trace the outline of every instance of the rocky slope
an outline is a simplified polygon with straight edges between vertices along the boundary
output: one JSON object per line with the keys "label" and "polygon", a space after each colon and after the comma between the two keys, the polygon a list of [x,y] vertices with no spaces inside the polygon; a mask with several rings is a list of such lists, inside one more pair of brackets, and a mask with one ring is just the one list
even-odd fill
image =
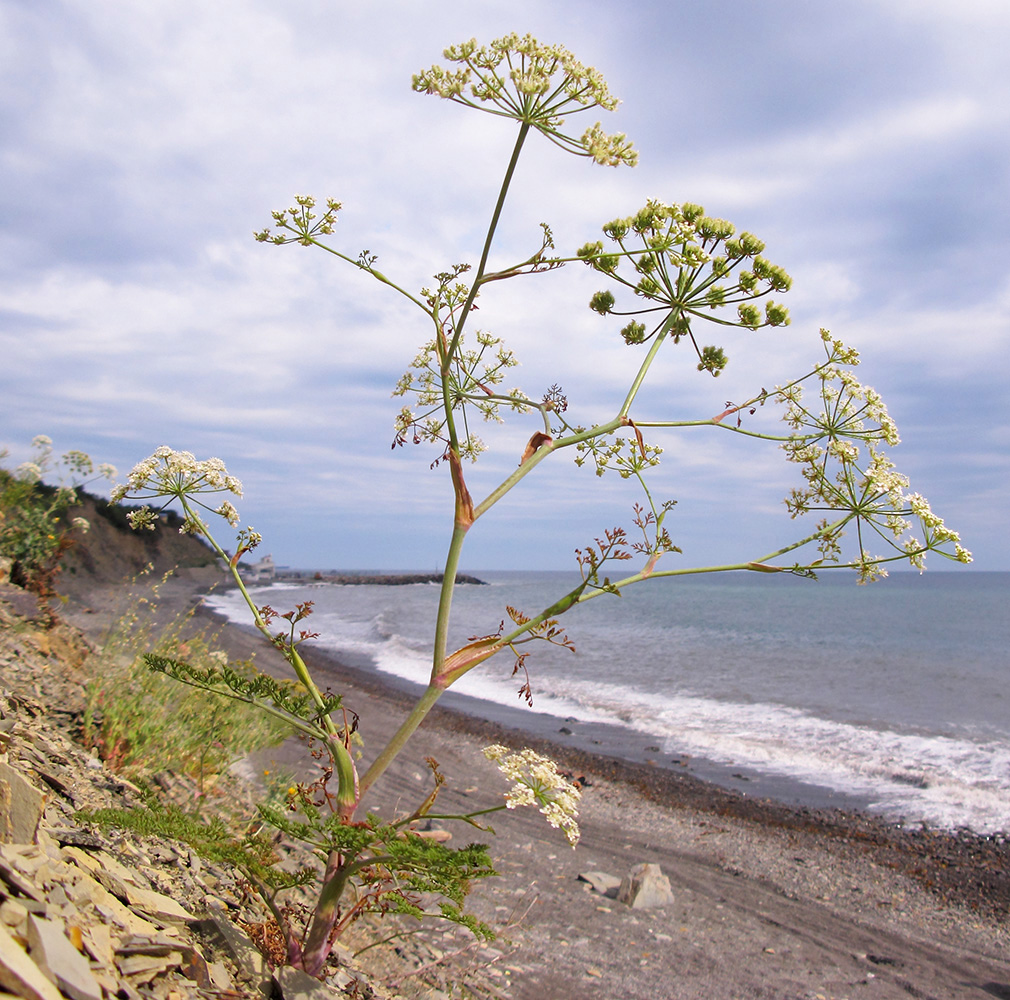
{"label": "rocky slope", "polygon": [[[289,969],[272,972],[247,935],[265,920],[261,908],[244,894],[233,873],[202,861],[184,847],[160,838],[125,834],[103,835],[76,820],[78,809],[131,807],[141,802],[141,789],[107,770],[99,759],[70,738],[79,724],[91,647],[79,632],[61,623],[49,628],[30,594],[0,583],[0,837],[0,987],[28,1000],[103,1000],[103,996],[131,1000],[144,996],[165,1000],[214,995],[265,995],[276,989],[284,996],[381,996],[345,951],[341,968],[335,964],[328,986]],[[155,780],[171,798],[193,801],[194,784],[181,776],[161,774]],[[232,778],[221,790],[232,813],[251,806],[249,789]]]}
{"label": "rocky slope", "polygon": [[[30,594],[5,580],[0,566],[0,990],[30,1000],[186,1000],[211,997],[274,996],[291,1000],[326,1000],[339,997],[391,998],[395,995],[374,982],[348,950],[337,945],[326,979],[321,982],[291,968],[272,969],[251,938],[262,938],[269,914],[232,871],[200,859],[183,845],[161,838],[122,833],[104,834],[77,818],[82,809],[129,808],[142,802],[142,789],[115,773],[77,741],[95,648],[82,631],[55,617]],[[150,563],[164,573],[180,561],[190,568],[173,571],[191,588],[200,577],[220,578],[206,547],[169,529],[139,537],[121,531],[90,505],[83,513],[93,524],[85,543],[77,546],[58,587],[76,597],[68,606],[80,615],[89,611],[88,595],[105,581],[126,579]],[[254,816],[255,788],[233,775],[225,775],[201,808],[228,816],[231,821]],[[439,963],[440,955],[419,945],[398,955],[388,946],[379,957],[385,973],[410,978],[415,969]],[[190,809],[199,797],[194,780],[163,772],[152,777],[160,796]],[[450,995],[415,979],[404,996],[437,999]],[[298,862],[296,846],[278,842],[278,852]],[[493,996],[477,989],[472,996]],[[369,940],[359,934],[358,947]]]}

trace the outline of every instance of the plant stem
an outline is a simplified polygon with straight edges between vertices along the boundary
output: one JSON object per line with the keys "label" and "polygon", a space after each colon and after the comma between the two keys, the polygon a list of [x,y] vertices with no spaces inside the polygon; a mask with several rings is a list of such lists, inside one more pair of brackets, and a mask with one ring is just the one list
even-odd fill
{"label": "plant stem", "polygon": [[[335,723],[325,711],[325,702],[306,665],[291,641],[279,648],[293,669],[299,681],[306,689],[319,711],[320,722],[327,735],[326,744],[331,755],[338,778],[337,800],[340,814],[349,819],[357,803],[357,777],[352,757],[342,741]],[[182,506],[190,519],[201,526],[203,534],[220,558],[224,560],[252,615],[257,629],[272,645],[277,645],[257,606],[248,591],[238,569],[238,560],[227,555],[210,532],[206,525],[191,508],[185,497],[181,497]]]}
{"label": "plant stem", "polygon": [[680,310],[676,310],[670,314],[655,338],[646,357],[643,361],[637,374],[619,411],[619,417],[627,417],[636,396],[660,348],[675,320],[680,318]]}
{"label": "plant stem", "polygon": [[456,576],[467,529],[457,524],[454,528],[444,567],[436,623],[431,676],[433,682],[440,671],[446,657],[449,621]]}
{"label": "plant stem", "polygon": [[454,356],[467,318],[477,294],[485,271],[493,239],[519,157],[525,140],[530,128],[530,124],[525,122],[521,124],[514,148],[502,183],[486,236],[481,258],[468,296],[460,312],[449,348],[448,356],[449,360]]}
{"label": "plant stem", "polygon": [[397,731],[373,762],[359,782],[359,791],[362,798],[368,789],[385,771],[440,697],[444,689],[434,684],[430,684]]}

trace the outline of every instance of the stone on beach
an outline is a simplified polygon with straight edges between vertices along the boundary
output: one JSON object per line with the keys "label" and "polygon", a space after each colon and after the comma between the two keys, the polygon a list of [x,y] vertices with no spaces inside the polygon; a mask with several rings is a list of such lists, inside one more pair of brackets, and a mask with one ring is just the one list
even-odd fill
{"label": "stone on beach", "polygon": [[591,871],[579,874],[578,879],[589,884],[593,891],[610,898],[616,898],[622,882],[620,878],[601,871]]}
{"label": "stone on beach", "polygon": [[668,877],[664,875],[658,864],[644,863],[633,867],[621,883],[617,893],[617,900],[633,908],[649,908],[665,906],[674,901]]}

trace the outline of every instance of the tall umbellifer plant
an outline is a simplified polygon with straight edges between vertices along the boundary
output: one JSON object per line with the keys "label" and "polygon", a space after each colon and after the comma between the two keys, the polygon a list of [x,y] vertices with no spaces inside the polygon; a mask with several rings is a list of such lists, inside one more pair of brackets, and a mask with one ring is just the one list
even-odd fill
{"label": "tall umbellifer plant", "polygon": [[[300,196],[255,238],[267,244],[317,246],[410,301],[427,332],[420,351],[394,390],[408,401],[395,420],[395,443],[430,443],[438,449],[436,467],[451,479],[454,497],[448,550],[434,631],[429,685],[393,737],[359,776],[339,699],[319,692],[300,654],[307,605],[286,614],[284,630],[274,633],[278,615],[244,590],[237,563],[260,539],[250,527],[240,532],[234,554],[227,558],[257,626],[283,651],[306,693],[296,697],[265,680],[255,683],[152,657],[151,666],[207,688],[262,704],[326,746],[334,787],[300,788],[294,803],[301,819],[264,809],[267,821],[316,845],[323,867],[317,905],[302,937],[286,926],[289,960],[313,973],[320,971],[333,936],[368,902],[417,912],[415,891],[435,890],[449,897],[442,912],[457,919],[466,879],[489,872],[487,855],[474,845],[456,853],[407,833],[411,822],[430,811],[442,777],[433,766],[434,790],[418,810],[389,824],[357,813],[363,795],[379,780],[443,692],[466,673],[505,650],[522,669],[532,640],[571,645],[557,621],[570,608],[653,577],[746,570],[807,576],[826,568],[852,568],[863,583],[885,574],[887,564],[904,559],[919,568],[927,551],[966,563],[971,556],[885,456],[899,436],[878,395],[855,379],[856,353],[821,330],[824,358],[798,377],[707,419],[675,420],[638,412],[637,401],[660,352],[679,351],[699,371],[717,377],[728,362],[723,346],[704,343],[705,335],[786,325],[789,313],[776,299],[790,288],[790,276],[764,256],[764,243],[693,204],[656,201],[602,226],[603,237],[566,256],[556,252],[549,226],[543,223],[530,255],[515,263],[492,262],[495,236],[521,153],[534,133],[573,154],[608,166],[634,165],[637,155],[624,135],[605,135],[599,123],[572,132],[568,120],[595,109],[613,110],[617,103],[598,72],[577,62],[567,50],[513,34],[481,47],[474,40],[445,50],[449,67],[435,66],[413,77],[414,90],[495,115],[516,129],[515,141],[475,264],[454,264],[416,294],[378,269],[375,255],[342,251],[332,240],[340,203]],[[469,529],[541,466],[566,452],[601,475],[611,471],[640,485],[642,495],[632,514],[634,529],[611,528],[575,552],[582,580],[548,606],[529,614],[508,608],[509,625],[450,650],[448,636],[455,577]],[[678,550],[668,519],[674,502],[656,499],[646,481],[662,452],[644,434],[702,427],[778,445],[801,470],[801,483],[785,502],[793,519],[813,512],[818,520],[780,549],[727,565],[687,567],[676,564]],[[610,420],[580,425],[561,389],[554,385],[538,398],[502,386],[515,359],[496,336],[472,328],[476,297],[493,284],[570,265],[590,267],[604,285],[588,303],[642,360]],[[205,494],[242,492],[220,463],[164,448],[137,466],[117,496],[181,502],[188,530],[204,536],[224,556],[206,521],[210,511],[237,528],[240,519],[231,501],[209,501]],[[544,759],[495,747],[486,751],[514,782],[507,805],[534,803],[575,842],[575,794]],[[485,448],[472,429],[476,419],[499,420],[508,411],[531,418],[531,434],[518,466],[484,497],[472,497],[464,470]],[[759,407],[781,406],[785,431],[753,430],[749,417]],[[156,511],[145,509],[132,515],[135,528],[152,523]],[[617,562],[635,563],[622,578],[610,578]],[[345,891],[353,883],[359,887],[351,903]]]}

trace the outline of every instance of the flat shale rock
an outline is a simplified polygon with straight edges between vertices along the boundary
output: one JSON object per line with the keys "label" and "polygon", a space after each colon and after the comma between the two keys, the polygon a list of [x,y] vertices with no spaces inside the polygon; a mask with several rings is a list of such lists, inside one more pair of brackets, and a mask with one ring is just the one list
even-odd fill
{"label": "flat shale rock", "polygon": [[9,843],[30,843],[34,840],[36,831],[47,801],[47,796],[32,784],[17,770],[0,758],[0,840]]}

